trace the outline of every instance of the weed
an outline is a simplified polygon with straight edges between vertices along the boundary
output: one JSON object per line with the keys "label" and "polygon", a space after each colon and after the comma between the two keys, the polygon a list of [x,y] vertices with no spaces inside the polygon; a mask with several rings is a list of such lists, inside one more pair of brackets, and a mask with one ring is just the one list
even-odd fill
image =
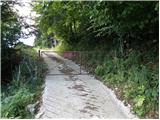
{"label": "weed", "polygon": [[154,69],[146,64],[145,65],[141,64],[140,63],[140,55],[137,51],[132,51],[128,56],[127,58],[123,58],[115,56],[105,57],[108,58],[104,61],[103,65],[98,65],[95,70],[96,75],[100,76],[107,85],[112,85],[123,86],[122,92],[123,94],[124,99],[128,101],[132,101],[133,109],[133,110],[137,115],[141,117],[145,115],[147,113],[151,111],[158,111],[158,105],[157,107],[159,94],[158,87],[159,86],[158,79],[158,70],[155,66]]}
{"label": "weed", "polygon": [[9,83],[8,87],[2,91],[2,118],[32,118],[31,114],[26,110],[26,106],[29,104],[36,102],[37,99],[40,93],[40,89],[43,82],[44,74],[47,67],[44,63],[37,58],[36,54],[37,54],[34,50],[27,48],[24,49],[20,48],[22,49],[21,53],[21,57],[23,58],[21,62],[14,72],[13,73],[13,78],[11,82],[12,83]]}

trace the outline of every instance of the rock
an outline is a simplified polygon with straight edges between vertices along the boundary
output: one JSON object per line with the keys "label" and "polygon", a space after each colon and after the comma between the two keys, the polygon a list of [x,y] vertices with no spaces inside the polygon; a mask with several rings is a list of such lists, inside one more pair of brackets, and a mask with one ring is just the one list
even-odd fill
{"label": "rock", "polygon": [[45,84],[44,83],[41,87],[43,90],[45,88]]}
{"label": "rock", "polygon": [[36,106],[38,105],[39,101],[35,102],[37,103],[27,105],[26,110],[27,108],[27,112],[28,110],[32,115],[33,117],[35,114]]}

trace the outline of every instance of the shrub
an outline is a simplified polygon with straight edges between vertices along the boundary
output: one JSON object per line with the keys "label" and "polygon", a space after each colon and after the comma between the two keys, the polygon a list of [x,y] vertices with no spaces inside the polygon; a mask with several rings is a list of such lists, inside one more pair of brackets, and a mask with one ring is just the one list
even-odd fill
{"label": "shrub", "polygon": [[41,85],[42,85],[45,72],[47,66],[41,61],[37,58],[36,51],[32,50],[34,49],[26,48],[21,48],[21,57],[23,58],[20,64],[19,65],[13,73],[13,77],[12,81],[8,85],[2,92],[2,117],[5,118],[31,118],[32,116],[26,110],[26,106],[29,104],[36,102],[41,90]]}
{"label": "shrub", "polygon": [[30,114],[25,110],[26,108],[26,107],[28,104],[33,102],[34,94],[29,92],[30,91],[25,88],[22,88],[18,90],[15,95],[6,97],[2,102],[2,108],[1,112],[2,114],[2,118],[25,118]]}
{"label": "shrub", "polygon": [[140,64],[140,55],[137,51],[132,51],[128,56],[127,58],[119,57],[115,56],[111,57],[106,57],[106,59],[103,64],[104,65],[98,65],[95,70],[96,75],[100,76],[107,85],[124,86],[120,89],[122,90],[122,95],[126,101],[130,101],[131,102],[133,106],[133,110],[137,115],[142,116],[149,112],[153,112],[158,111],[158,99],[159,95],[158,86],[159,85],[158,80],[158,67],[151,67],[147,64]]}

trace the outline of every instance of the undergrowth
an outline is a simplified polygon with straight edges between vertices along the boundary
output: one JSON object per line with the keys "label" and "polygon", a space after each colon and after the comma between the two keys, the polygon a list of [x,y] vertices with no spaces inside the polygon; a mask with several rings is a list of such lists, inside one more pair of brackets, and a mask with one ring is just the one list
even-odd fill
{"label": "undergrowth", "polygon": [[145,116],[151,118],[156,117],[157,119],[158,115],[158,109],[159,103],[158,99],[159,97],[158,68],[158,64],[155,63],[155,61],[150,62],[146,61],[146,63],[140,63],[141,61],[141,57],[139,53],[134,51],[133,51],[127,56],[129,57],[125,58],[114,56],[115,57],[108,56],[106,61],[103,62],[103,64],[97,66],[95,70],[96,75],[101,77],[104,83],[108,85],[112,85],[117,86],[121,89],[122,98],[127,102],[129,102],[132,106],[133,110],[139,117],[143,117]]}
{"label": "undergrowth", "polygon": [[21,49],[18,54],[21,58],[21,63],[16,68],[16,69],[13,74],[12,81],[3,89],[2,90],[1,99],[2,97],[1,106],[1,117],[4,118],[32,118],[33,116],[27,111],[26,107],[28,104],[32,104],[36,102],[39,96],[41,89],[42,89],[41,86],[43,82],[44,76],[45,71],[47,67],[46,64],[44,64],[43,60],[38,58],[36,51],[31,48],[24,47],[20,46],[17,46],[17,49]]}
{"label": "undergrowth", "polygon": [[66,42],[62,42],[60,43],[52,50],[57,51],[62,51],[71,50],[71,46],[67,43]]}

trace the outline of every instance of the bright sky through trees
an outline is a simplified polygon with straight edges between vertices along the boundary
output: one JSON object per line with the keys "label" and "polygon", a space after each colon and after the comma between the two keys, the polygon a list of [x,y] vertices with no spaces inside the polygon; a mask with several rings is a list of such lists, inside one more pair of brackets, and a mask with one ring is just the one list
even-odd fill
{"label": "bright sky through trees", "polygon": [[[35,23],[35,21],[30,18],[34,18],[32,17],[36,16],[36,13],[32,11],[32,9],[29,3],[32,1],[29,0],[27,1],[20,2],[22,3],[22,6],[16,5],[15,6],[15,7],[18,11],[19,16],[24,17],[25,17],[25,22],[29,25],[34,25]],[[28,38],[20,38],[19,40],[25,44],[32,46],[34,45],[34,41],[35,37],[33,34],[32,36],[28,36]],[[30,30],[31,29],[25,29],[23,26],[21,30],[25,33],[28,34]]]}

